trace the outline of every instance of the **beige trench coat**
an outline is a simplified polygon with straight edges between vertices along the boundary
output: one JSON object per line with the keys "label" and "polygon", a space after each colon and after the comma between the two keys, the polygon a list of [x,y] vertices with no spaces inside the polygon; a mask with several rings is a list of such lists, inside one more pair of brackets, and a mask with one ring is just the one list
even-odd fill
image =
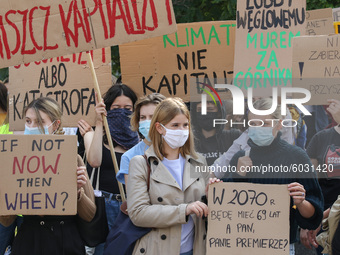
{"label": "beige trench coat", "polygon": [[[180,189],[179,185],[168,170],[156,156],[152,146],[145,152],[151,165],[150,186],[149,192],[147,192],[147,166],[144,156],[136,156],[130,161],[128,182],[127,189],[127,202],[129,215],[132,221],[136,226],[153,228],[152,231],[137,241],[133,254],[144,254],[157,255],[161,254],[176,255],[180,255],[181,233],[181,225],[187,223],[187,218],[185,214],[186,206],[190,203],[196,201],[201,201],[202,196],[205,195],[205,188],[209,180],[209,173],[204,173],[201,171],[195,171],[196,166],[201,168],[207,164],[205,160],[201,155],[197,160],[187,155],[184,169],[182,185],[183,190]],[[192,216],[195,226],[195,235],[193,249],[193,254],[198,255],[205,254],[205,242],[206,236],[205,221],[192,214]]]}

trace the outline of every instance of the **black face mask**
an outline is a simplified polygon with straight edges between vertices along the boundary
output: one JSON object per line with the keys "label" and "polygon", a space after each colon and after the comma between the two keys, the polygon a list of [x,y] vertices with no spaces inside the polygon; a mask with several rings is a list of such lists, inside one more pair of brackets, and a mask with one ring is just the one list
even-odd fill
{"label": "black face mask", "polygon": [[196,115],[197,121],[197,125],[201,128],[207,131],[210,131],[216,127],[213,126],[214,122],[213,124],[214,119],[218,119],[220,115],[220,113],[218,112],[207,112],[207,114],[206,115],[202,115],[201,112],[197,112]]}

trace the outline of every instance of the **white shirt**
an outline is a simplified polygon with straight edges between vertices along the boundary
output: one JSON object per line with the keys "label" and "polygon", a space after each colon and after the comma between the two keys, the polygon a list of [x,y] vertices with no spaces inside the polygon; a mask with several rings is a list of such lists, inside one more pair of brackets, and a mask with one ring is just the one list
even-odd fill
{"label": "white shirt", "polygon": [[[186,224],[182,224],[181,238],[181,242],[180,253],[184,253],[192,250],[193,248],[194,239],[195,227],[193,220],[191,216],[189,216],[189,220]],[[178,159],[172,160],[168,160],[165,156],[162,162],[172,175],[176,181],[179,185],[182,190],[182,185],[183,175],[185,164],[185,158],[180,154]]]}

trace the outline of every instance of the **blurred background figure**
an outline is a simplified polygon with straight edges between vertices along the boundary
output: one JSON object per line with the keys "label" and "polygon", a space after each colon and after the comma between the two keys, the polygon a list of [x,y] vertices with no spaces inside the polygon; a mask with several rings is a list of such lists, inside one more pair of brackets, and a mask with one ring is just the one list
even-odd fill
{"label": "blurred background figure", "polygon": [[236,129],[225,130],[225,125],[216,125],[214,128],[214,119],[226,119],[226,114],[225,103],[221,106],[213,102],[207,101],[207,114],[202,116],[201,111],[202,103],[191,103],[191,114],[192,122],[195,138],[195,147],[196,151],[202,154],[206,158],[208,166],[210,165],[225,152],[229,149],[235,139],[236,139],[240,136],[241,132],[240,130]]}
{"label": "blurred background figure", "polygon": [[9,131],[8,114],[7,116],[8,108],[8,91],[6,86],[1,80],[0,83],[0,134],[9,134],[13,133]]}

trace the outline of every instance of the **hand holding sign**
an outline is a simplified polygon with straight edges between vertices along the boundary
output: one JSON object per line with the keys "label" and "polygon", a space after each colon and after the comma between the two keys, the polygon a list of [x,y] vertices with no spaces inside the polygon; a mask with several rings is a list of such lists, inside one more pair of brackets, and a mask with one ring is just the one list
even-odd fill
{"label": "hand holding sign", "polygon": [[85,166],[80,166],[78,167],[77,168],[77,183],[78,195],[80,190],[80,189],[86,185],[87,181],[86,172],[85,174],[86,168]]}
{"label": "hand holding sign", "polygon": [[93,130],[90,124],[87,124],[89,123],[84,120],[82,119],[78,121],[78,128],[80,133],[84,138],[84,135],[88,132],[93,131]]}
{"label": "hand holding sign", "polygon": [[98,95],[96,92],[96,104],[95,108],[96,116],[96,125],[98,124],[103,125],[103,119],[102,115],[107,116],[106,105],[104,104],[104,100],[102,99],[100,103],[98,99]]}
{"label": "hand holding sign", "polygon": [[207,198],[208,196],[209,186],[212,184],[222,182],[220,179],[216,178],[209,178],[209,182],[206,187],[205,191]]}
{"label": "hand holding sign", "polygon": [[288,185],[288,190],[290,191],[290,195],[293,199],[295,205],[298,207],[302,204],[305,199],[305,195],[306,191],[304,188],[304,186],[296,182],[295,182]]}

